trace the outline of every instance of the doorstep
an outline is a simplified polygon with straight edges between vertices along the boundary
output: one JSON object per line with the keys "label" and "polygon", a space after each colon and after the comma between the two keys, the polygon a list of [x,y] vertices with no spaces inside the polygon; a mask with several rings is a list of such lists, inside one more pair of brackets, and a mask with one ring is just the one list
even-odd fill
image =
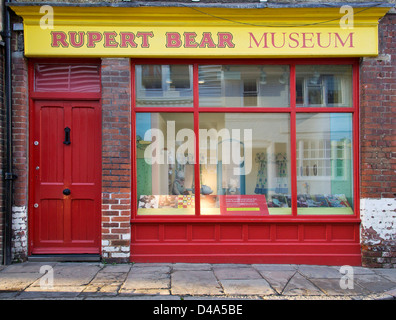
{"label": "doorstep", "polygon": [[48,255],[33,255],[28,257],[28,261],[33,262],[100,262],[101,260],[101,256],[97,254],[66,254],[50,255],[46,254]]}

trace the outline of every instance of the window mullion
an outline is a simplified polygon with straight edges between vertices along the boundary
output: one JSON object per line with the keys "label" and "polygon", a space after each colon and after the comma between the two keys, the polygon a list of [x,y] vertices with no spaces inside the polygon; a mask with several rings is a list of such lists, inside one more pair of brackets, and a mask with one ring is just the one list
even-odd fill
{"label": "window mullion", "polygon": [[296,79],[295,64],[290,64],[290,105],[291,109],[290,120],[290,145],[291,149],[290,151],[291,159],[290,163],[291,167],[291,196],[292,216],[295,217],[297,216],[297,175],[296,142],[296,83]]}
{"label": "window mullion", "polygon": [[195,215],[200,217],[200,187],[201,189],[200,182],[200,166],[199,157],[200,159],[199,150],[199,92],[198,83],[199,79],[198,70],[198,64],[193,64],[193,95],[194,117],[194,123],[195,145],[195,164],[194,168],[195,180],[194,186],[195,192],[194,190],[195,196]]}

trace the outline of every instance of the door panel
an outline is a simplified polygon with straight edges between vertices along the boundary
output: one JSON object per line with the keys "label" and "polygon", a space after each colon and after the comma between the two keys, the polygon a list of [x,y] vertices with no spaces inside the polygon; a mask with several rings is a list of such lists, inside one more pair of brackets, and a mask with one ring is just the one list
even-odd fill
{"label": "door panel", "polygon": [[64,150],[62,145],[57,142],[62,141],[64,122],[64,108],[60,104],[52,106],[43,106],[40,111],[40,122],[42,125],[40,129],[40,157],[42,166],[40,171],[41,181],[43,183],[63,183],[64,177],[63,165],[64,159]]}
{"label": "door panel", "polygon": [[35,101],[33,131],[31,172],[33,172],[33,199],[30,207],[33,212],[33,234],[32,253],[100,253],[101,193],[101,121],[100,104],[96,101]]}
{"label": "door panel", "polygon": [[41,241],[46,243],[63,241],[64,233],[64,224],[63,220],[64,210],[63,201],[54,199],[41,199],[39,206],[41,208],[38,212],[38,218],[40,229],[40,237]]}
{"label": "door panel", "polygon": [[79,148],[72,149],[72,183],[93,183],[95,176],[95,166],[93,164],[95,160],[95,137],[90,133],[95,131],[95,109],[91,107],[77,105],[72,108],[72,114],[73,130],[71,133],[72,142],[78,139]]}

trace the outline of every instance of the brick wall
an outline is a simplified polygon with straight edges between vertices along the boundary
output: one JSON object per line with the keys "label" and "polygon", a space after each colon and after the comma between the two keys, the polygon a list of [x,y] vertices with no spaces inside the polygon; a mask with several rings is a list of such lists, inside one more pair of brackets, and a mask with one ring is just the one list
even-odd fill
{"label": "brick wall", "polygon": [[102,173],[102,256],[105,261],[129,262],[130,240],[131,188],[131,160],[130,156],[131,144],[131,130],[130,65],[130,60],[126,58],[104,58],[102,62]]}
{"label": "brick wall", "polygon": [[360,106],[361,174],[361,217],[362,221],[361,236],[363,265],[374,267],[396,267],[396,141],[395,137],[396,121],[396,84],[395,80],[396,74],[396,14],[388,14],[381,21],[379,27],[379,56],[374,58],[364,58],[361,64],[360,93]]}
{"label": "brick wall", "polygon": [[[27,60],[24,56],[23,37],[23,31],[12,32],[12,126],[13,172],[18,176],[13,182],[13,196],[12,213],[13,211],[12,226],[13,231],[12,240],[12,257],[13,261],[24,261],[27,257],[27,217],[28,195],[28,123],[29,111],[28,88],[28,67]],[[21,23],[23,19],[13,16],[12,22]]]}

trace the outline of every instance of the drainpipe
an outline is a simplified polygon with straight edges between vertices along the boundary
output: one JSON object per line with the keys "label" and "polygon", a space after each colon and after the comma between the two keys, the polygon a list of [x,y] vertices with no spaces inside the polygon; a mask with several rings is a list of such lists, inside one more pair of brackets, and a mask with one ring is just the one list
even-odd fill
{"label": "drainpipe", "polygon": [[4,0],[4,34],[3,32],[5,43],[5,63],[4,67],[5,75],[5,110],[6,132],[5,154],[6,158],[5,173],[4,177],[5,181],[5,216],[4,248],[4,264],[11,264],[12,258],[11,250],[12,228],[12,213],[13,191],[13,180],[15,177],[12,168],[12,75],[11,44],[11,19],[10,10],[6,5],[11,1],[7,0]]}

